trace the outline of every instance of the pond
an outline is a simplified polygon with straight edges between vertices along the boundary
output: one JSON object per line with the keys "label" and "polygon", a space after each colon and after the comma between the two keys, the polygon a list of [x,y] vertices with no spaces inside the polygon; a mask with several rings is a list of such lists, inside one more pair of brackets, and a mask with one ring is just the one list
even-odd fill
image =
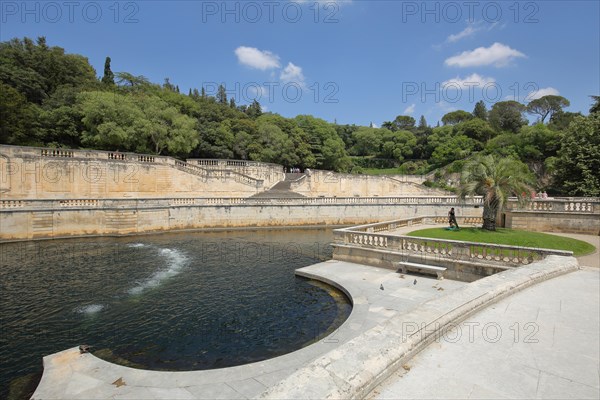
{"label": "pond", "polygon": [[170,233],[132,237],[76,239],[11,243],[0,244],[0,378],[2,383],[0,398],[5,398],[10,384],[17,378],[42,371],[42,357],[81,344],[91,345],[93,354],[110,361],[136,368],[173,371],[213,369],[245,364],[278,356],[306,346],[333,331],[348,317],[352,307],[345,295],[333,287],[294,276],[295,269],[331,258],[332,230],[278,230]]}

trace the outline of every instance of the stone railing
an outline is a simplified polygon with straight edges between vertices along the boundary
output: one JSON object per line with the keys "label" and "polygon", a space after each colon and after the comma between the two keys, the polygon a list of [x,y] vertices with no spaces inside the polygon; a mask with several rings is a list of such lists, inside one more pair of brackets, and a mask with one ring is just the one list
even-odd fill
{"label": "stone railing", "polygon": [[225,168],[229,167],[238,168],[255,167],[268,168],[272,168],[280,170],[280,172],[283,172],[283,166],[278,164],[244,160],[211,159],[188,159],[187,161],[188,163],[207,167],[216,167]]}
{"label": "stone railing", "polygon": [[276,164],[242,160],[208,159],[188,159],[186,163],[204,168],[210,171],[217,170],[230,171],[239,174],[247,178],[235,177],[236,181],[249,184],[256,184],[253,182],[249,182],[248,179],[253,179],[262,180],[264,183],[271,184],[285,179],[283,166]]}
{"label": "stone railing", "polygon": [[[454,205],[458,204],[473,205],[480,204],[482,198],[469,198],[462,200],[450,197],[441,198],[431,197],[371,197],[367,198],[353,197],[283,198],[254,198],[250,197],[240,198],[189,198],[164,198],[116,199],[80,199],[58,200],[51,199],[31,200],[0,200],[0,210],[25,209],[23,210],[40,209],[55,210],[67,208],[81,208],[92,207],[97,208],[132,207],[136,208],[153,207],[188,206],[217,205],[312,205],[316,206],[339,205],[443,205],[447,204]],[[438,217],[445,221],[446,217]],[[462,216],[456,218],[461,221]]]}
{"label": "stone railing", "polygon": [[[361,225],[343,229],[341,230],[350,230],[353,232],[367,232],[371,233],[390,232],[403,227],[426,224],[448,224],[448,217],[442,216],[422,216],[424,217],[419,217],[397,220]],[[483,221],[483,217],[463,216],[455,216],[460,225],[468,226],[466,225],[482,225]]]}
{"label": "stone railing", "polygon": [[305,174],[294,180],[290,182],[290,189],[293,191],[297,189],[303,185],[306,181],[307,179],[307,175]]}
{"label": "stone railing", "polygon": [[600,214],[600,199],[596,198],[554,198],[552,199],[535,199],[521,203],[520,203],[515,200],[508,200],[506,210],[518,212],[521,211],[535,212],[568,213],[585,213]]}
{"label": "stone railing", "polygon": [[572,256],[572,252],[548,249],[534,248],[523,246],[513,246],[437,239],[423,238],[400,235],[395,235],[389,232],[401,227],[435,222],[438,217],[419,217],[409,219],[384,222],[334,230],[335,245],[343,245],[358,248],[381,250],[385,250],[401,256],[408,256],[421,259],[435,259],[440,261],[477,263],[503,265],[512,267],[529,264],[542,259],[549,255]]}

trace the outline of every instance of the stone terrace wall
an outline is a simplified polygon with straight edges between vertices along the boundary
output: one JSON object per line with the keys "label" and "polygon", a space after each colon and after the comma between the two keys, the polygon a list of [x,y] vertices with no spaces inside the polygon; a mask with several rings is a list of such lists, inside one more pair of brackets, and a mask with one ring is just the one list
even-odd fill
{"label": "stone terrace wall", "polygon": [[117,199],[27,200],[0,200],[0,241],[99,235],[121,235],[174,230],[209,228],[222,228],[327,225],[345,225],[366,223],[399,218],[409,218],[421,214],[445,216],[450,206],[457,207],[457,216],[481,216],[481,208],[476,208],[481,199],[474,199],[466,204],[453,197],[407,197],[401,198],[324,198],[278,199],[220,198]]}
{"label": "stone terrace wall", "polygon": [[577,233],[596,235],[600,235],[600,198],[557,198],[555,199],[537,199],[521,205],[515,201],[508,202],[506,211],[501,216],[500,221],[504,220],[504,226],[508,228],[537,231]]}
{"label": "stone terrace wall", "polygon": [[129,153],[7,146],[1,145],[0,150],[0,195],[2,199],[53,199],[84,198],[97,199],[126,197],[131,198],[161,198],[177,196],[188,197],[247,197],[266,189],[263,180],[254,178],[232,170],[207,169],[168,157]]}
{"label": "stone terrace wall", "polygon": [[327,197],[342,196],[355,196],[359,197],[384,196],[447,196],[452,193],[436,189],[431,189],[417,183],[412,175],[405,178],[401,176],[390,177],[386,176],[356,175],[350,174],[341,174],[328,171],[312,170],[307,170],[305,177],[300,179],[292,184],[292,190],[297,192],[306,196],[323,196]]}

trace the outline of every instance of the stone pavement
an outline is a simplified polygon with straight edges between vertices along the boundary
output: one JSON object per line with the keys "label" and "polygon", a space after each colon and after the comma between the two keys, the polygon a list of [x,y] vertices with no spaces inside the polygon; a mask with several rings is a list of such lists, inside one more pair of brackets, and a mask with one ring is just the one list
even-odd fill
{"label": "stone pavement", "polygon": [[[371,393],[370,399],[436,399],[537,398],[600,399],[600,269],[600,236],[551,232],[547,233],[583,240],[595,246],[597,250],[592,254],[576,258],[583,269],[539,284],[507,298],[469,318],[416,356]],[[412,227],[396,233],[403,234],[412,231]]]}
{"label": "stone pavement", "polygon": [[371,399],[495,399],[506,398],[519,399],[550,398],[573,399],[600,399],[600,306],[600,270],[596,268],[585,268],[580,270],[543,282],[504,299],[471,317],[422,351],[372,392]]}

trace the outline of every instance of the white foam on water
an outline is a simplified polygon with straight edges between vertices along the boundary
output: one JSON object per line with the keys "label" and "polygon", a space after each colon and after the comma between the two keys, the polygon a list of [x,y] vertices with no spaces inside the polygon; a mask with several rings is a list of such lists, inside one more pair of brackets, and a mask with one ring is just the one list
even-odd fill
{"label": "white foam on water", "polygon": [[147,245],[143,243],[131,243],[127,244],[127,247],[134,248],[139,248],[146,247]]}
{"label": "white foam on water", "polygon": [[90,315],[91,314],[95,314],[101,311],[105,308],[105,306],[101,304],[90,304],[92,305],[81,306],[75,309],[79,313]]}
{"label": "white foam on water", "polygon": [[147,280],[143,281],[134,287],[127,292],[132,295],[137,295],[148,289],[156,287],[160,285],[165,280],[181,273],[186,264],[187,264],[188,258],[185,254],[175,249],[164,248],[159,250],[159,253],[166,261],[165,265],[153,273]]}

